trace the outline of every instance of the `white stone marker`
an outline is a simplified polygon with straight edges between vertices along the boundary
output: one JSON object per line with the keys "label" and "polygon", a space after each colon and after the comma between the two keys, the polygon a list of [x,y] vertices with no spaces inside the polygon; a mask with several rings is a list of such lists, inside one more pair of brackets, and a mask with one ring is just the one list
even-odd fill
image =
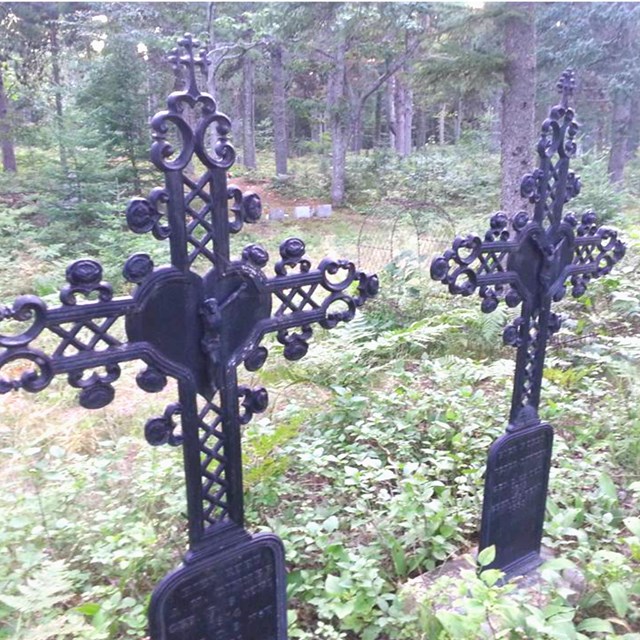
{"label": "white stone marker", "polygon": [[294,210],[294,214],[296,218],[300,219],[301,218],[312,218],[312,212],[310,206],[296,206]]}
{"label": "white stone marker", "polygon": [[322,204],[317,206],[316,212],[316,216],[320,218],[329,218],[332,214],[332,204]]}

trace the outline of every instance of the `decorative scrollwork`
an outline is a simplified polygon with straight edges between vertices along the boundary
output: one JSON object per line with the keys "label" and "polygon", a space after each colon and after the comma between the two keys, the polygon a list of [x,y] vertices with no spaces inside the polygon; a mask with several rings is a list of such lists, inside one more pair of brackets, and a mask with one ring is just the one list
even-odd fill
{"label": "decorative scrollwork", "polygon": [[102,281],[103,270],[101,265],[97,261],[90,259],[81,259],[72,263],[67,267],[66,274],[66,279],[69,284],[64,286],[61,290],[60,295],[60,299],[63,304],[71,306],[76,304],[76,294],[80,293],[86,296],[97,291],[101,302],[107,302],[111,300],[113,296],[113,290],[110,284]]}
{"label": "decorative scrollwork", "polygon": [[238,386],[238,396],[243,399],[240,405],[242,409],[239,416],[241,424],[247,424],[252,418],[254,414],[264,412],[268,406],[269,399],[267,390],[263,387],[252,389],[246,386]]}
{"label": "decorative scrollwork", "polygon": [[182,414],[182,406],[176,402],[167,406],[162,417],[151,419],[146,423],[144,431],[147,442],[152,446],[160,446],[166,444],[170,446],[180,446],[183,442],[183,435],[176,433],[177,425],[173,417]]}
{"label": "decorative scrollwork", "polygon": [[0,394],[4,394],[14,390],[23,389],[29,392],[38,392],[46,388],[51,381],[54,375],[52,363],[50,358],[40,351],[32,349],[24,349],[18,348],[4,351],[0,356],[0,370],[6,365],[10,363],[18,363],[21,361],[27,361],[36,366],[36,369],[24,370],[22,363],[18,368],[20,378],[8,379],[0,376]]}
{"label": "decorative scrollwork", "polygon": [[[167,57],[176,72],[179,70],[180,66],[186,67],[188,78],[188,84],[187,93],[195,98],[199,95],[196,77],[196,68],[199,68],[204,74],[210,62],[207,57],[206,50],[201,47],[201,43],[193,38],[192,34],[186,33],[183,37],[178,40],[178,46],[185,49],[186,55],[181,56],[178,48],[174,48]],[[194,53],[199,48],[199,55],[197,58]]]}
{"label": "decorative scrollwork", "polygon": [[[195,147],[194,135],[189,125],[179,114],[168,111],[161,111],[152,118],[151,123],[154,141],[151,147],[150,156],[153,163],[162,171],[178,171],[184,169],[192,158]],[[170,130],[169,125],[173,125],[179,135],[181,142],[179,151],[167,140]],[[174,160],[169,159],[175,154]]]}
{"label": "decorative scrollwork", "polygon": [[31,295],[25,295],[17,298],[11,308],[4,306],[0,307],[0,322],[3,320],[14,320],[22,322],[26,322],[31,321],[31,326],[25,331],[17,335],[8,335],[0,334],[0,346],[9,348],[27,345],[38,336],[45,326],[46,306],[44,302],[38,297]]}
{"label": "decorative scrollwork", "polygon": [[506,215],[499,213],[494,215],[483,243],[477,236],[457,237],[451,248],[432,262],[431,277],[447,285],[451,293],[466,296],[477,290],[482,300],[481,309],[488,313],[496,309],[502,299],[511,308],[523,303],[520,316],[506,326],[503,332],[503,343],[518,348],[510,422],[522,421],[523,408],[527,408],[526,423],[537,415],[546,345],[549,336],[560,330],[562,322],[560,315],[551,312],[551,304],[562,299],[570,280],[573,296],[583,295],[590,280],[606,274],[624,256],[625,247],[613,230],[598,226],[595,214],[588,210],[579,222],[571,212],[562,217],[564,204],[581,192],[580,179],[568,166],[576,150],[575,139],[578,129],[574,114],[568,103],[575,84],[572,70],[567,70],[557,83],[562,96],[560,104],[553,107],[542,125],[540,139],[537,145],[539,159],[538,168],[523,178],[520,187],[521,195],[535,205],[533,216],[522,210],[511,219],[512,233],[508,227]]}
{"label": "decorative scrollwork", "polygon": [[81,389],[79,396],[79,404],[83,407],[89,409],[97,409],[105,407],[112,402],[115,396],[115,390],[111,383],[118,379],[121,373],[119,365],[115,364],[105,365],[105,374],[100,374],[94,371],[88,377],[84,377],[85,371],[75,371],[68,374],[68,381],[71,386]]}
{"label": "decorative scrollwork", "polygon": [[[355,316],[356,306],[354,298],[347,295],[332,295],[325,299],[321,307],[325,317],[318,322],[324,329],[331,329],[341,322],[349,322]],[[338,308],[339,310],[332,311],[331,308]]]}
{"label": "decorative scrollwork", "polygon": [[234,186],[229,186],[227,190],[228,198],[233,201],[232,205],[228,208],[234,213],[234,220],[229,222],[229,232],[236,233],[242,229],[243,223],[254,223],[258,221],[261,215],[262,207],[260,197],[254,193],[250,193],[243,195],[241,190]]}
{"label": "decorative scrollwork", "polygon": [[134,233],[141,234],[151,231],[156,239],[161,240],[165,239],[170,236],[171,231],[169,225],[161,225],[160,222],[164,214],[160,211],[160,205],[166,205],[169,199],[169,193],[164,189],[160,188],[156,188],[151,191],[148,199],[142,198],[133,198],[128,205],[126,212],[126,217],[128,226]]}
{"label": "decorative scrollwork", "polygon": [[[335,292],[343,291],[354,282],[356,275],[356,269],[353,262],[346,260],[337,260],[325,259],[319,265],[319,269],[322,274],[322,283],[325,288],[330,291]],[[342,276],[337,279],[331,279],[331,276],[335,276],[340,274]]]}
{"label": "decorative scrollwork", "polygon": [[[210,169],[215,168],[229,169],[234,164],[236,157],[236,152],[229,140],[228,136],[231,130],[231,122],[227,116],[220,112],[216,112],[202,118],[199,122],[196,129],[196,145],[195,149],[198,156],[202,163]],[[212,155],[207,151],[207,141],[209,137],[208,129],[214,125],[217,136]],[[199,99],[202,100],[203,96]]]}

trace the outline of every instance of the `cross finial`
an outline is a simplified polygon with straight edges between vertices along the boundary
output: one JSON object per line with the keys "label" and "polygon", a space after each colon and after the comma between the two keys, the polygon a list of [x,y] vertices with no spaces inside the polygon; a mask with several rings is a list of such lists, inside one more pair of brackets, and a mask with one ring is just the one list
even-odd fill
{"label": "cross finial", "polygon": [[[206,68],[210,63],[206,55],[206,51],[202,48],[199,41],[194,39],[190,33],[186,33],[178,42],[178,46],[186,50],[186,55],[180,55],[180,49],[176,48],[172,50],[167,59],[177,72],[181,64],[187,68],[188,76],[188,84],[187,93],[195,98],[200,94],[197,84],[196,75],[196,66],[204,73],[206,73]],[[200,49],[197,59],[194,52],[199,48]]]}
{"label": "cross finial", "polygon": [[568,106],[569,98],[573,96],[573,92],[575,88],[575,76],[574,72],[571,68],[567,68],[561,75],[556,85],[558,90],[561,95],[561,106],[566,109]]}

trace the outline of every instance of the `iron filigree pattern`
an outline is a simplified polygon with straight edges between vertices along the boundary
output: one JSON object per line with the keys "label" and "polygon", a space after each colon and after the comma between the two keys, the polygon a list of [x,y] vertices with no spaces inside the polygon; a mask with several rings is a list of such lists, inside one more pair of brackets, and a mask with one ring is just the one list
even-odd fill
{"label": "iron filigree pattern", "polygon": [[625,246],[612,229],[598,226],[596,216],[592,211],[584,212],[579,221],[573,213],[564,213],[564,205],[581,192],[580,178],[570,169],[570,160],[576,153],[576,135],[579,127],[569,103],[575,84],[573,72],[567,69],[558,81],[561,103],[553,107],[542,125],[540,138],[537,145],[538,167],[521,180],[521,195],[535,205],[532,217],[522,211],[509,218],[502,212],[492,215],[489,229],[483,238],[471,235],[455,239],[451,248],[431,263],[431,277],[447,285],[452,294],[467,296],[479,292],[482,312],[491,313],[503,302],[509,307],[521,306],[521,315],[504,329],[503,341],[518,349],[510,419],[510,430],[529,423],[537,418],[545,353],[548,337],[560,329],[562,319],[551,311],[551,304],[564,298],[569,285],[574,298],[583,295],[589,281],[606,274],[624,256]]}
{"label": "iron filigree pattern", "polygon": [[[34,392],[42,391],[56,375],[66,374],[69,384],[78,389],[81,406],[100,409],[113,400],[122,362],[141,359],[146,367],[135,376],[137,385],[149,394],[162,391],[171,377],[177,381],[179,401],[168,405],[163,414],[147,421],[143,432],[150,445],[183,446],[191,548],[196,551],[228,521],[243,526],[241,428],[268,406],[267,390],[238,385],[237,366],[254,372],[264,365],[269,353],[261,342],[266,333],[274,332],[289,361],[305,356],[314,323],[328,329],[353,318],[355,311],[379,290],[377,277],[357,271],[352,261],[324,259],[315,269],[306,257],[303,240],[291,238],[282,243],[273,277],[261,271],[270,262],[268,253],[259,243],[246,246],[238,259],[231,259],[230,236],[261,217],[260,197],[227,184],[227,174],[236,157],[228,136],[232,128],[229,118],[218,110],[214,98],[198,89],[197,71],[206,69],[207,60],[197,41],[187,34],[168,58],[174,68],[185,72],[186,87],[169,95],[165,108],[152,118],[151,162],[164,173],[164,184],[152,190],[147,197],[133,197],[124,215],[131,231],[168,243],[171,264],[157,267],[147,253],[135,253],[123,264],[123,278],[134,286],[131,296],[115,297],[99,263],[89,258],[76,261],[67,270],[59,308],[49,308],[36,296],[19,296],[11,307],[0,307],[0,320],[14,330],[0,336],[0,394],[19,389]],[[45,329],[57,342],[49,355],[35,345]],[[205,167],[201,176],[191,175],[196,158]]]}

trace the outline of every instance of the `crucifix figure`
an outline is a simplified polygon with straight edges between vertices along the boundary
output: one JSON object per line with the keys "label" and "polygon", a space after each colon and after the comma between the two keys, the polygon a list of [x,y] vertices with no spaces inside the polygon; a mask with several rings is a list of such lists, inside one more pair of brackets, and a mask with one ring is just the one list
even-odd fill
{"label": "crucifix figure", "polygon": [[566,70],[557,84],[561,97],[560,104],[553,107],[542,125],[541,136],[537,144],[538,169],[522,178],[520,194],[534,205],[533,217],[521,211],[509,220],[504,213],[497,213],[490,219],[490,228],[483,239],[472,235],[456,238],[451,249],[432,261],[431,277],[447,285],[451,293],[467,296],[479,291],[482,312],[491,313],[503,301],[509,307],[521,306],[520,315],[503,330],[504,343],[517,348],[515,375],[507,433],[492,445],[488,458],[480,539],[480,549],[495,545],[496,557],[490,567],[501,569],[508,577],[523,573],[540,564],[540,552],[553,434],[552,426],[541,423],[538,412],[547,339],[561,327],[561,317],[552,311],[552,303],[562,300],[569,286],[574,297],[582,296],[591,279],[605,275],[624,256],[625,246],[613,230],[597,225],[595,213],[588,211],[578,220],[573,213],[563,214],[565,204],[580,193],[580,180],[570,168],[570,159],[575,155],[578,126],[569,103],[575,85],[573,71]]}
{"label": "crucifix figure", "polygon": [[[183,566],[168,575],[155,590],[149,607],[150,635],[153,640],[283,640],[286,636],[284,552],[280,540],[272,534],[249,535],[244,528],[241,444],[241,427],[268,406],[267,390],[238,385],[237,368],[242,365],[252,372],[262,367],[269,353],[260,340],[273,331],[288,360],[298,360],[306,354],[314,323],[328,329],[353,318],[357,308],[378,291],[378,277],[358,272],[351,261],[325,259],[314,269],[305,257],[305,244],[295,237],[282,242],[272,278],[262,271],[270,257],[257,243],[245,247],[237,261],[230,257],[230,235],[259,219],[262,205],[258,196],[227,185],[227,173],[236,156],[227,138],[232,123],[218,109],[213,97],[197,89],[196,68],[206,68],[206,56],[188,33],[169,57],[175,68],[186,67],[187,88],[169,95],[166,109],[153,116],[151,160],[165,175],[164,187],[154,189],[147,198],[133,198],[125,212],[129,228],[136,233],[148,233],[170,245],[170,265],[156,268],[148,254],[134,254],[124,263],[123,276],[136,287],[130,297],[114,298],[111,286],[102,280],[102,267],[93,259],[78,260],[68,267],[59,308],[49,308],[36,295],[19,296],[11,307],[0,307],[0,319],[26,323],[29,327],[18,335],[0,335],[0,367],[14,377],[0,377],[0,394],[19,389],[41,392],[57,374],[66,374],[71,385],[79,389],[79,404],[88,409],[102,408],[113,400],[121,362],[142,360],[146,366],[135,379],[145,392],[161,392],[170,376],[177,381],[179,400],[145,425],[145,437],[150,444],[183,447],[188,511],[189,547]],[[58,346],[48,355],[36,345],[39,335],[55,334]],[[117,337],[111,327],[121,317],[125,321],[126,341]],[[205,168],[201,176],[191,178],[186,168],[197,160]],[[197,115],[192,127],[185,116],[189,108]],[[178,146],[168,142],[170,133],[177,133]],[[207,147],[214,131],[214,148]]]}

